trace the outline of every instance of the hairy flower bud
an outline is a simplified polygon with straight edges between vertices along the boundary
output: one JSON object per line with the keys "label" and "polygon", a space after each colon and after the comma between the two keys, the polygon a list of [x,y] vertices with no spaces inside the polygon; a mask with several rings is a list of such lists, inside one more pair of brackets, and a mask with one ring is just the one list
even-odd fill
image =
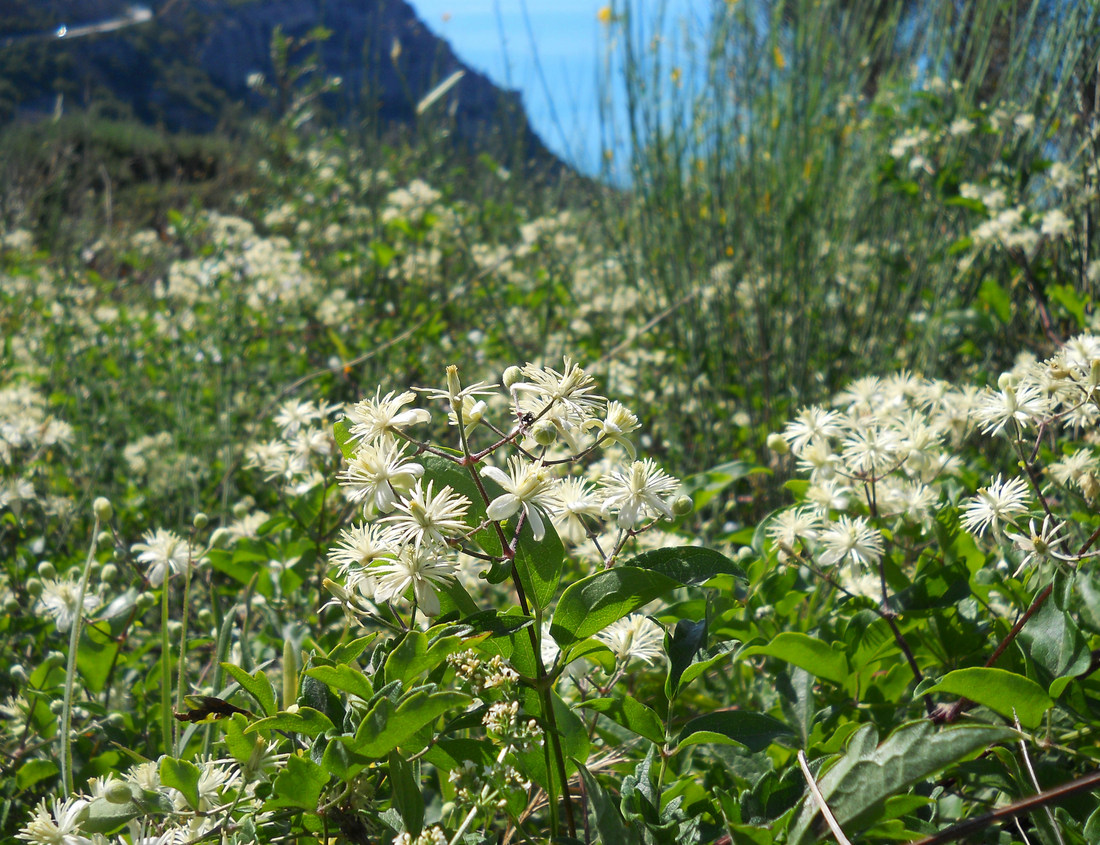
{"label": "hairy flower bud", "polygon": [[672,512],[677,517],[685,516],[691,513],[694,509],[694,503],[690,496],[681,493],[672,503]]}
{"label": "hairy flower bud", "polygon": [[547,447],[553,444],[557,440],[558,431],[553,422],[549,420],[540,420],[532,427],[531,434],[534,440],[541,446]]}
{"label": "hairy flower bud", "polygon": [[789,445],[787,441],[780,433],[774,433],[769,434],[766,440],[766,445],[769,450],[779,455],[784,455],[789,453]]}
{"label": "hairy flower bud", "polygon": [[41,561],[37,567],[37,572],[40,577],[46,579],[51,579],[56,578],[57,573],[53,564],[49,561]]}
{"label": "hairy flower bud", "polygon": [[115,804],[129,804],[133,799],[133,794],[130,784],[123,781],[113,781],[105,792],[104,796],[108,802]]}
{"label": "hairy flower bud", "polygon": [[502,381],[505,387],[510,389],[516,384],[523,380],[523,374],[521,368],[513,365],[507,368],[504,372],[502,377]]}
{"label": "hairy flower bud", "polygon": [[108,584],[112,583],[118,578],[118,569],[116,565],[112,564],[106,564],[102,569],[99,575],[101,582]]}
{"label": "hairy flower bud", "polygon": [[194,515],[192,523],[195,529],[200,531],[206,528],[209,523],[209,518],[205,513],[199,512]]}
{"label": "hairy flower bud", "polygon": [[96,497],[93,503],[93,513],[100,522],[105,522],[111,519],[113,512],[113,507],[110,501],[105,497]]}

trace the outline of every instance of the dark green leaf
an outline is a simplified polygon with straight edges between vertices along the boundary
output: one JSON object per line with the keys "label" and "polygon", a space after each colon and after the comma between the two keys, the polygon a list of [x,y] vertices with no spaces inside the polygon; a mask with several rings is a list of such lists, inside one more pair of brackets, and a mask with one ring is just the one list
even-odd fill
{"label": "dark green leaf", "polygon": [[662,744],[665,740],[664,727],[659,716],[652,708],[625,693],[620,697],[591,699],[581,702],[579,706],[602,714],[631,731],[657,744]]}
{"label": "dark green leaf", "polygon": [[683,672],[692,662],[699,649],[705,646],[707,638],[707,624],[705,619],[697,622],[681,618],[676,624],[671,634],[666,635],[665,644],[669,659],[669,667],[665,687],[665,696],[670,700],[676,696]]}
{"label": "dark green leaf", "polygon": [[660,573],[628,566],[617,566],[582,579],[566,588],[559,601],[553,617],[551,632],[558,645],[564,650],[570,645],[594,634],[652,600],[678,586],[678,582]]}
{"label": "dark green leaf", "polygon": [[943,692],[966,698],[985,706],[1008,719],[1012,719],[1014,711],[1023,726],[1033,729],[1039,726],[1045,713],[1054,704],[1047,692],[1035,682],[1024,676],[997,668],[971,667],[950,672],[932,686],[924,689],[922,693]]}
{"label": "dark green leaf", "polygon": [[[1014,739],[1015,732],[1006,728],[990,726],[962,726],[938,731],[928,720],[904,725],[896,730],[879,746],[873,725],[864,725],[852,735],[844,752],[818,781],[822,795],[841,826],[850,835],[879,818],[884,811],[886,799],[902,792],[915,783],[993,744]],[[818,837],[811,823],[818,814],[817,804],[809,797],[792,825],[789,841],[793,845],[817,841]]]}
{"label": "dark green leaf", "polygon": [[415,841],[423,827],[425,808],[425,802],[413,773],[413,766],[396,752],[389,754],[389,777],[391,785],[394,805],[404,821],[405,829]]}
{"label": "dark green leaf", "polygon": [[580,761],[572,760],[582,777],[588,799],[588,811],[589,823],[596,829],[600,842],[627,845],[640,842],[637,830],[626,825],[616,804],[612,797]]}
{"label": "dark green leaf", "polygon": [[747,580],[747,576],[743,569],[724,555],[714,550],[696,546],[674,546],[643,552],[625,563],[624,565],[659,573],[682,585],[689,586],[702,584],[719,575],[731,575],[740,580]]}
{"label": "dark green leaf", "polygon": [[766,714],[737,710],[724,710],[697,717],[689,721],[680,734],[681,742],[695,733],[702,731],[724,735],[754,752],[763,751],[777,739],[793,737],[793,732],[786,724]]}
{"label": "dark green leaf", "polygon": [[775,657],[802,668],[815,676],[841,685],[845,685],[851,675],[846,655],[820,640],[800,632],[782,632],[766,645],[746,647],[739,652],[739,659],[759,654]]}

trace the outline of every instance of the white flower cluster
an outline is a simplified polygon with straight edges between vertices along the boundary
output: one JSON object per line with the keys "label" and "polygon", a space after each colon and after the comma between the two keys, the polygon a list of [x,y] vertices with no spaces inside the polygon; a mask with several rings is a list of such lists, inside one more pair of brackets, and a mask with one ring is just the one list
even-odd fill
{"label": "white flower cluster", "polygon": [[962,527],[976,537],[1011,542],[1023,558],[1020,568],[1040,559],[1077,560],[1063,545],[1068,527],[1049,510],[1071,493],[1092,502],[1100,493],[1100,461],[1090,443],[1074,442],[1076,434],[1093,432],[1100,417],[1100,337],[1086,333],[1071,339],[1053,356],[1042,363],[1027,355],[992,388],[954,387],[945,382],[920,379],[904,373],[885,379],[861,378],[836,398],[833,409],[816,406],[804,409],[769,444],[780,453],[788,449],[811,481],[803,503],[778,514],[767,531],[783,557],[806,550],[820,566],[849,562],[856,572],[866,572],[880,561],[885,543],[879,527],[885,520],[927,526],[941,506],[953,504],[954,491],[942,482],[960,467],[954,450],[972,433],[1009,440],[1023,449],[1022,455],[1038,454],[1031,439],[1040,432],[1065,434],[1060,458],[1046,465],[1041,509],[1038,492],[1026,474],[1008,478],[999,474],[960,505]]}
{"label": "white flower cluster", "polygon": [[[217,811],[235,807],[242,809],[251,802],[238,793],[246,786],[238,764],[232,761],[196,760],[200,773],[197,785],[198,806],[192,807],[182,793],[161,783],[157,762],[148,762],[137,765],[127,771],[122,780],[113,777],[94,778],[89,782],[87,794],[75,795],[62,801],[55,798],[51,805],[41,801],[32,817],[16,836],[30,845],[90,845],[109,842],[100,834],[89,834],[83,829],[91,803],[98,801],[126,804],[130,799],[132,787],[163,794],[172,804],[176,814],[143,817],[128,823],[128,840],[121,835],[110,841],[168,845],[179,845],[202,838],[218,827]],[[270,770],[276,761],[269,754],[265,762]],[[260,802],[256,801],[252,811],[261,815]],[[268,776],[268,771],[255,771],[256,775]]]}
{"label": "white flower cluster", "polygon": [[[504,396],[514,419],[507,427],[492,423],[490,407],[502,393],[496,386],[479,383],[462,388],[456,367],[448,368],[446,389],[420,389],[427,398],[447,400],[449,424],[457,435],[465,466],[480,465],[475,481],[486,495],[487,524],[479,527],[466,521],[472,503],[464,494],[425,478],[425,468],[413,452],[454,455],[415,439],[409,430],[432,422],[430,411],[413,406],[416,392],[377,394],[346,409],[346,424],[357,448],[339,478],[348,499],[361,505],[368,523],[345,529],[329,557],[345,581],[337,596],[343,604],[354,595],[380,603],[401,599],[412,589],[416,607],[430,616],[439,613],[438,586],[456,574],[457,559],[465,538],[477,529],[516,518],[531,527],[535,542],[543,541],[549,520],[568,542],[594,538],[613,520],[612,537],[600,550],[609,563],[632,534],[673,515],[672,497],[679,484],[649,460],[637,460],[629,435],[638,428],[638,420],[625,406],[597,395],[593,379],[567,358],[562,372],[532,364],[507,370]],[[570,464],[601,449],[623,458],[593,479],[567,475]],[[506,448],[513,451],[504,468],[486,464],[486,459]],[[489,441],[479,452],[471,441],[483,434]],[[489,495],[485,482],[495,484],[500,491]]]}

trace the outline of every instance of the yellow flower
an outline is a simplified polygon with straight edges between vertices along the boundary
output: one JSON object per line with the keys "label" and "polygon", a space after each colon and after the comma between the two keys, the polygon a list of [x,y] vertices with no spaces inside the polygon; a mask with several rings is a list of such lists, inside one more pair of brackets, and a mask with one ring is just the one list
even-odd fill
{"label": "yellow flower", "polygon": [[612,10],[610,6],[602,6],[597,13],[597,19],[602,24],[610,24],[612,20]]}

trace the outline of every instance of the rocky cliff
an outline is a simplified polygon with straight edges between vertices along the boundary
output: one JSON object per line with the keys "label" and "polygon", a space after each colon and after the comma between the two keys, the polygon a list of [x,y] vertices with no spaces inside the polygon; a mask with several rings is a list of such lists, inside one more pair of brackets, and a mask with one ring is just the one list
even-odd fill
{"label": "rocky cliff", "polygon": [[[270,45],[276,27],[295,39],[320,26],[332,32],[316,51],[321,73],[342,78],[342,86],[324,102],[330,119],[352,121],[377,118],[381,125],[416,123],[416,102],[455,71],[465,69],[465,75],[432,109],[433,118],[448,114],[459,143],[522,151],[531,165],[556,168],[562,166],[530,129],[517,92],[500,90],[482,74],[464,66],[447,43],[428,30],[405,0],[156,0],[142,7],[123,0],[4,0],[0,5],[0,122],[77,106],[99,105],[174,130],[209,131],[235,109],[261,109],[265,104],[246,84],[250,73],[273,74]],[[113,21],[149,19],[103,31],[94,28]],[[68,35],[57,37],[62,25]]]}

